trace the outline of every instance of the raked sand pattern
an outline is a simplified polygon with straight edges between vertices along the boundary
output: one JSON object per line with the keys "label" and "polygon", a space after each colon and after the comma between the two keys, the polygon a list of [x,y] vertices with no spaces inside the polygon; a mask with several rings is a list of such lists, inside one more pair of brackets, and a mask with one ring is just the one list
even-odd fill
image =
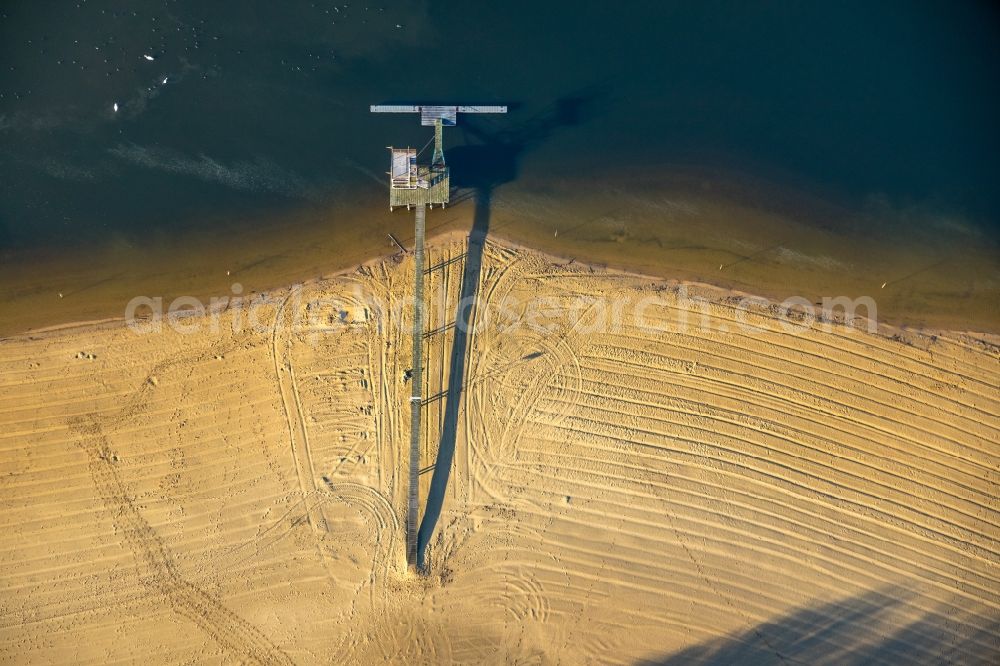
{"label": "raked sand pattern", "polygon": [[[840,325],[787,332],[767,306],[741,314],[724,292],[692,288],[710,304],[694,303],[668,282],[552,262],[538,254],[488,243],[484,250],[456,420],[453,470],[429,552],[430,576],[406,573],[404,546],[410,347],[405,315],[412,292],[411,261],[381,263],[279,295],[261,317],[270,326],[233,332],[234,310],[222,314],[220,332],[137,334],[127,329],[74,330],[0,342],[0,660],[4,663],[387,663],[995,663],[1000,657],[1000,514],[997,503],[1000,450],[1000,353],[992,342],[961,334],[876,334]],[[429,253],[423,493],[425,498],[446,415],[465,244],[435,244]],[[547,320],[553,330],[501,326],[497,313],[529,315],[523,303],[540,295],[580,315]],[[596,299],[649,300],[640,325],[629,307],[616,330],[601,325]]]}

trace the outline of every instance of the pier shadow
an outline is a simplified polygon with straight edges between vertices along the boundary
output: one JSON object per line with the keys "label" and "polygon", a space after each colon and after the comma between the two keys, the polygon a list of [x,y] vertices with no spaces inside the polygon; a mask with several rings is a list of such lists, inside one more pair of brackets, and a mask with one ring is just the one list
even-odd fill
{"label": "pier shadow", "polygon": [[466,117],[462,117],[462,127],[473,142],[445,151],[445,158],[452,172],[451,181],[456,187],[465,189],[475,201],[473,223],[469,236],[455,322],[442,429],[425,509],[417,534],[417,569],[427,572],[426,551],[441,513],[454,458],[461,400],[468,352],[468,333],[473,319],[486,240],[489,233],[492,197],[496,188],[517,179],[520,159],[560,129],[580,124],[595,100],[603,94],[599,88],[591,88],[558,99],[552,107],[515,126],[495,132],[480,128]]}
{"label": "pier shadow", "polygon": [[574,92],[557,99],[551,106],[514,125],[506,124],[498,131],[491,131],[480,124],[504,123],[504,119],[480,120],[465,115],[458,125],[466,140],[465,144],[446,150],[446,160],[451,169],[451,182],[457,188],[456,199],[460,201],[475,197],[485,188],[492,190],[503,184],[516,181],[519,177],[521,159],[551,137],[557,131],[582,124],[593,116],[600,101],[609,95],[605,85],[595,85]]}
{"label": "pier shadow", "polygon": [[920,663],[998,663],[1000,620],[995,614],[979,614],[972,611],[942,608],[926,611],[913,620],[913,607],[920,602],[907,589],[890,587],[871,591],[839,601],[800,609],[722,639],[707,641],[657,660],[640,662],[662,666],[719,665]]}

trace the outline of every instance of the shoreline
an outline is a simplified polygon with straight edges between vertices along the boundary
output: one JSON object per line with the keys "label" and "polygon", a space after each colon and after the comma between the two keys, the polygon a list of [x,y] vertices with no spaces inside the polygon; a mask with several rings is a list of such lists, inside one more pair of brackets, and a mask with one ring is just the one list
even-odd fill
{"label": "shoreline", "polygon": [[[935,243],[924,226],[906,235],[907,221],[861,212],[850,214],[828,202],[811,203],[806,194],[770,195],[759,183],[751,183],[745,196],[734,186],[703,181],[704,192],[695,191],[696,174],[658,183],[651,178],[608,185],[604,191],[588,192],[584,183],[560,179],[526,188],[515,184],[498,189],[491,204],[489,238],[565,260],[662,279],[704,284],[779,301],[798,294],[816,302],[825,296],[872,297],[878,305],[878,321],[900,328],[1000,334],[1000,311],[987,305],[1000,297],[1000,262],[994,257],[992,240],[959,230]],[[247,293],[270,291],[315,278],[335,275],[398,254],[388,235],[412,247],[412,223],[408,217],[366,201],[349,208],[307,210],[240,221],[208,218],[198,233],[173,237],[154,231],[138,239],[112,238],[103,245],[59,253],[55,248],[8,261],[0,269],[0,339],[109,318],[134,296],[192,296],[205,301],[213,295],[226,295],[237,281]],[[467,235],[475,212],[475,198],[467,191],[458,203],[431,217],[428,240]],[[749,197],[774,203],[769,210],[746,202]]]}
{"label": "shoreline", "polygon": [[[487,240],[492,244],[533,255],[553,266],[570,265],[607,277],[616,276],[643,282],[652,282],[674,287],[683,285],[709,295],[709,300],[715,304],[733,298],[747,299],[756,303],[766,302],[770,306],[778,306],[782,302],[766,295],[705,282],[640,272],[624,267],[589,261],[538,249],[512,240],[492,238]],[[981,344],[1000,347],[1000,333],[967,329],[901,325],[876,319],[876,330],[868,333],[887,339],[901,334],[930,340],[938,336],[966,338]],[[0,336],[0,344],[59,337],[65,335],[120,329],[126,325],[125,317],[109,317],[99,319],[65,322]],[[374,266],[387,262],[394,262],[394,258],[408,255],[411,250],[372,257],[356,266],[342,268],[304,280],[252,291],[246,296],[259,295],[271,300],[278,298],[281,293],[298,286],[307,287],[358,272],[361,268]],[[469,233],[455,229],[439,232],[426,239],[426,250],[440,249],[467,239]],[[867,330],[870,319],[859,314],[851,324],[838,317],[826,321],[833,325]],[[231,309],[228,304],[216,312],[205,309],[204,317],[226,312]]]}

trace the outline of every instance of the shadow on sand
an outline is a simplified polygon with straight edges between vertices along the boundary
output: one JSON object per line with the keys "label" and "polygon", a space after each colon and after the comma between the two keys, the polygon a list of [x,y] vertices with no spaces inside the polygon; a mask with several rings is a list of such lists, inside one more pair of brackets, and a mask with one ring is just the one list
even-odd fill
{"label": "shadow on sand", "polygon": [[918,663],[991,664],[1000,663],[1000,619],[996,615],[957,611],[952,608],[915,614],[913,595],[901,588],[889,588],[814,607],[803,608],[724,639],[710,641],[683,650],[662,659],[643,663],[663,666],[716,665],[823,664]]}
{"label": "shadow on sand", "polygon": [[455,451],[460,401],[464,381],[467,356],[468,332],[478,290],[485,242],[489,231],[492,195],[496,187],[517,179],[521,157],[547,139],[558,129],[580,124],[584,119],[584,111],[603,93],[595,87],[557,100],[552,109],[543,112],[513,128],[497,132],[488,132],[477,127],[463,118],[463,130],[474,142],[446,151],[446,158],[452,173],[451,181],[456,187],[466,189],[475,199],[474,221],[469,237],[456,315],[442,431],[427,500],[417,539],[417,568],[426,572],[426,549],[441,513]]}

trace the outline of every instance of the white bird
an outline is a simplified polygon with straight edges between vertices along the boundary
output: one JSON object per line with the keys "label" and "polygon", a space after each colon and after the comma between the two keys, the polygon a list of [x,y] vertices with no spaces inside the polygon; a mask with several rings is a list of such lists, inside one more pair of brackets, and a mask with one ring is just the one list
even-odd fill
{"label": "white bird", "polygon": [[113,105],[113,110],[116,114],[118,112],[119,108],[119,106],[117,102],[116,101]]}
{"label": "white bird", "polygon": [[155,59],[155,57],[151,55],[147,54],[144,54],[143,57],[148,61],[154,61]]}

